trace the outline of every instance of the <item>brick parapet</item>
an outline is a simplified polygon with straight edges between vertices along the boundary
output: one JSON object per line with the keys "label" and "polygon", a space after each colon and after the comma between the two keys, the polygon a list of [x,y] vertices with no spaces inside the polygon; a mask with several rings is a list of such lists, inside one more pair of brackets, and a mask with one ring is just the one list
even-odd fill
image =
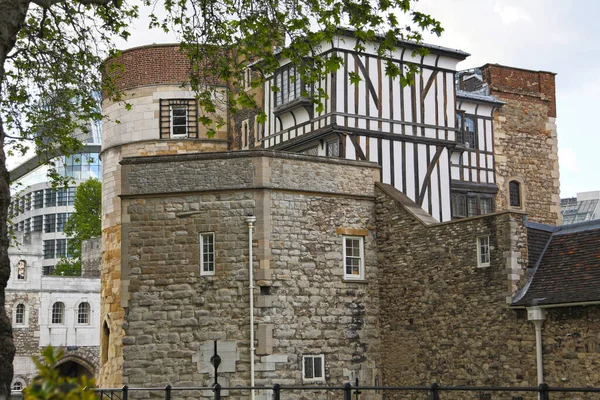
{"label": "brick parapet", "polygon": [[[181,50],[179,44],[153,44],[124,50],[118,55],[105,61],[106,68],[110,70],[115,80],[115,84],[119,90],[131,89],[143,86],[171,84],[180,85],[190,81],[190,76],[193,70],[191,61],[185,52]],[[224,83],[219,79],[214,77],[204,77],[207,83],[215,85]]]}

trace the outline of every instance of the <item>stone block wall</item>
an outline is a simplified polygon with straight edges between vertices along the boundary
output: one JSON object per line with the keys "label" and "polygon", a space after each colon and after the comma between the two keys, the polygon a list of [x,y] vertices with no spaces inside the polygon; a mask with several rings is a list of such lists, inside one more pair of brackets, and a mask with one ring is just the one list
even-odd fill
{"label": "stone block wall", "polygon": [[[212,368],[208,362],[215,339],[229,361],[219,380],[232,385],[249,385],[249,348],[248,228],[245,217],[250,214],[257,216],[253,243],[255,280],[256,384],[302,384],[302,355],[325,354],[325,383],[337,386],[357,377],[362,384],[373,384],[379,373],[378,299],[377,268],[375,249],[374,180],[380,170],[373,164],[264,151],[229,153],[226,159],[221,153],[124,159],[122,200],[124,242],[122,279],[128,280],[128,290],[122,293],[122,300],[126,299],[123,346],[123,383],[133,386],[157,387],[168,383],[182,386],[212,383]],[[343,280],[343,234],[363,235],[365,251],[365,280],[358,283]],[[216,271],[214,276],[200,275],[199,233],[214,232]],[[302,393],[303,398],[321,398],[322,393]],[[232,398],[246,395],[231,391]],[[177,167],[178,174],[164,172]]]}
{"label": "stone block wall", "polygon": [[[555,225],[561,225],[558,155],[558,147],[556,123],[555,74],[550,72],[525,70],[493,64],[487,64],[482,67],[483,80],[489,85],[489,93],[506,104],[494,112],[493,120],[496,180],[498,187],[496,210],[517,210],[527,212],[531,221]],[[521,185],[522,207],[510,207],[509,202],[509,192],[508,188],[510,180],[517,180]]]}
{"label": "stone block wall", "polygon": [[[424,223],[399,202],[400,195],[388,187],[379,186],[376,205],[377,243],[380,288],[381,366],[385,385],[430,385],[433,381],[445,385],[537,386],[535,329],[533,323],[529,322],[525,310],[510,308],[507,302],[518,287],[522,287],[527,278],[527,237],[522,214],[503,212],[439,224]],[[600,360],[600,352],[597,344],[598,306],[551,309],[543,326],[544,377],[547,384],[559,386],[599,386],[600,376],[595,367]],[[489,267],[477,267],[476,237],[490,234],[491,263]],[[444,398],[465,398],[464,394],[444,394]],[[558,398],[575,398],[553,394]]]}

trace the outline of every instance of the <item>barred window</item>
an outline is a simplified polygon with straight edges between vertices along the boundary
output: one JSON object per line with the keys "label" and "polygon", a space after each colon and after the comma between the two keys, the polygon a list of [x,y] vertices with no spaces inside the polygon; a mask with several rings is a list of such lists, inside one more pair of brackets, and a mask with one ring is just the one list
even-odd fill
{"label": "barred window", "polygon": [[160,99],[160,116],[159,127],[161,139],[178,138],[198,138],[198,105],[196,99]]}
{"label": "barred window", "polygon": [[47,233],[55,232],[56,230],[56,214],[47,214],[45,215],[44,216],[44,232]]}
{"label": "barred window", "polygon": [[56,206],[56,191],[53,189],[45,189],[45,207],[51,207]]}
{"label": "barred window", "polygon": [[78,307],[77,322],[79,324],[86,324],[86,325],[90,323],[90,307],[89,303],[85,302],[81,302]]}
{"label": "barred window", "polygon": [[60,302],[55,302],[52,307],[51,322],[53,324],[63,324],[64,322],[64,307],[65,309],[64,303]]}

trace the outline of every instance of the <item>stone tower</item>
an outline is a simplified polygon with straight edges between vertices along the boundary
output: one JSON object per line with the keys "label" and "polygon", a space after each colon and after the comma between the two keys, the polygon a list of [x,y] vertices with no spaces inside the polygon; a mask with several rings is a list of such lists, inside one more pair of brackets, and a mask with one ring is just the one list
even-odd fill
{"label": "stone tower", "polygon": [[[126,245],[128,221],[122,220],[121,205],[122,180],[120,160],[124,157],[227,151],[227,124],[219,128],[214,138],[206,138],[206,128],[197,122],[200,110],[193,93],[182,86],[190,77],[190,63],[186,55],[179,51],[179,45],[148,45],[130,49],[107,63],[120,63],[117,87],[124,92],[124,102],[103,101],[103,113],[108,117],[103,126],[101,158],[103,162],[102,170],[103,182],[102,250],[101,335],[101,369],[98,383],[102,387],[115,387],[121,385],[123,356],[122,351],[122,342],[124,338],[125,309],[122,302],[127,300],[129,282],[128,277],[127,260],[122,259],[121,248]],[[226,87],[214,81],[215,86]],[[222,111],[225,120],[227,111]]]}
{"label": "stone tower", "polygon": [[506,103],[493,114],[495,159],[495,167],[498,190],[496,197],[496,210],[520,210],[526,212],[531,221],[555,225],[561,225],[559,175],[556,118],[555,73],[528,70],[487,63],[481,69],[483,80],[488,86],[490,95]]}

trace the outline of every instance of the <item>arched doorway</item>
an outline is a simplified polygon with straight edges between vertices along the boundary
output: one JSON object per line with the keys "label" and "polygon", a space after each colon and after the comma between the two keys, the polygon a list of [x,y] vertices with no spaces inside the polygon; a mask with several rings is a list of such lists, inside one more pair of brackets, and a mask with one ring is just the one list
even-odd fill
{"label": "arched doorway", "polygon": [[74,356],[66,356],[57,363],[54,368],[58,370],[60,376],[76,378],[81,378],[82,376],[86,376],[89,379],[94,377],[94,369],[92,365],[88,362],[78,357]]}

